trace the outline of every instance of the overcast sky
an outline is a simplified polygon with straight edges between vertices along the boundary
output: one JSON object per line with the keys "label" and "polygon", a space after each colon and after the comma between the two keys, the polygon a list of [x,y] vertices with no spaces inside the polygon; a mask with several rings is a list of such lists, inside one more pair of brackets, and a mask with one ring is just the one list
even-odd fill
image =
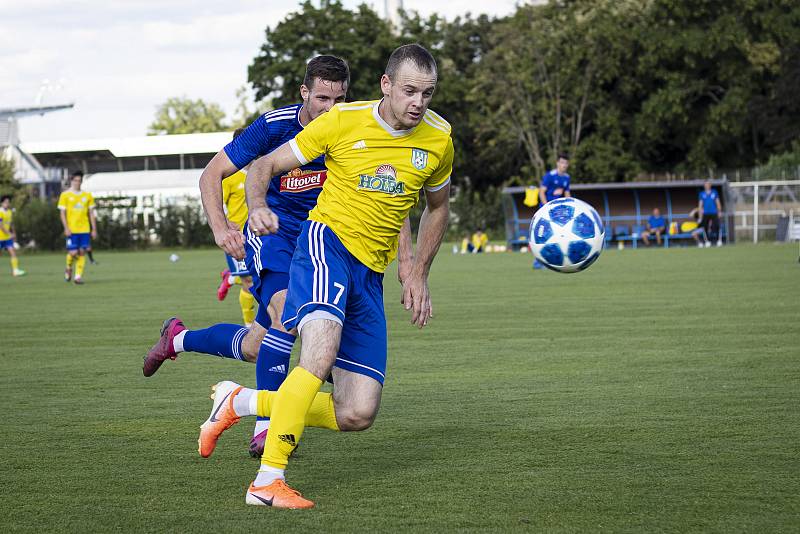
{"label": "overcast sky", "polygon": [[[299,6],[300,2],[292,0],[73,0],[0,0],[0,108],[34,104],[45,79],[51,83],[43,94],[42,104],[76,103],[73,109],[20,120],[20,134],[22,142],[144,135],[158,105],[170,97],[183,95],[219,103],[230,116],[236,105],[235,90],[246,84],[248,67],[264,40],[264,27],[274,25]],[[436,11],[449,19],[466,12],[505,15],[515,10],[515,0],[404,0],[404,8],[426,15]],[[383,0],[367,0],[379,13],[383,14]],[[345,7],[354,8],[361,1],[343,0]]]}

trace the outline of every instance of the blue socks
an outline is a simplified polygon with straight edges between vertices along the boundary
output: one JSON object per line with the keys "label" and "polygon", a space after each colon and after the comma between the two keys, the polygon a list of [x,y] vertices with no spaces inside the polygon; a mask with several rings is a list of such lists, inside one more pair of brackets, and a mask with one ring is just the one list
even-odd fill
{"label": "blue socks", "polygon": [[248,329],[240,325],[223,323],[215,325],[205,329],[193,331],[187,331],[183,340],[183,347],[185,351],[190,351],[246,361],[242,350],[242,341]]}
{"label": "blue socks", "polygon": [[[286,378],[292,349],[296,336],[271,328],[267,332],[259,350],[258,359],[256,365],[256,382],[258,390],[277,391]],[[269,417],[258,417],[258,421],[268,421]],[[258,429],[263,425],[257,425]]]}

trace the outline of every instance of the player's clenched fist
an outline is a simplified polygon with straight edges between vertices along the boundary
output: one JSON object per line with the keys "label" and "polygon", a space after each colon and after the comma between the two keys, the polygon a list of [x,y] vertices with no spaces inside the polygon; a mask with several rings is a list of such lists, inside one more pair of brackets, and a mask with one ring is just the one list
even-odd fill
{"label": "player's clenched fist", "polygon": [[244,246],[244,236],[235,223],[227,220],[227,227],[221,232],[214,232],[214,238],[216,243],[225,253],[238,260],[243,259],[245,255]]}
{"label": "player's clenched fist", "polygon": [[279,226],[278,221],[278,216],[265,206],[251,210],[248,223],[251,231],[257,235],[265,235],[277,232]]}

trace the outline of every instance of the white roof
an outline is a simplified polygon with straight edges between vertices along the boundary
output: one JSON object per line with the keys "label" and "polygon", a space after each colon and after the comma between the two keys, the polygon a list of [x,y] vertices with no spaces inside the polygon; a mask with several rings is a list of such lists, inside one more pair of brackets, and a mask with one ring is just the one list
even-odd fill
{"label": "white roof", "polygon": [[85,177],[82,188],[94,194],[133,194],[137,192],[150,192],[154,193],[164,190],[180,189],[185,190],[195,190],[199,195],[199,180],[202,169],[187,169],[185,170],[163,170],[141,171],[112,172],[94,173]]}
{"label": "white roof", "polygon": [[64,153],[108,150],[116,157],[130,157],[187,154],[215,154],[227,144],[232,138],[232,132],[218,132],[216,133],[207,133],[172,135],[162,135],[120,138],[104,138],[80,140],[50,141],[22,143],[20,148],[29,154],[52,153]]}

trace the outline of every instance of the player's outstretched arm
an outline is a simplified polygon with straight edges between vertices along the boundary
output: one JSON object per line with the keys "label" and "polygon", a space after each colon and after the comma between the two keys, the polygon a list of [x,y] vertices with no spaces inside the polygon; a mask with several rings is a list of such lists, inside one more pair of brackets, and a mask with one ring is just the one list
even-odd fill
{"label": "player's outstretched arm", "polygon": [[207,165],[201,174],[199,185],[203,207],[210,227],[213,233],[216,244],[232,257],[239,259],[244,258],[244,239],[242,233],[236,225],[227,220],[224,212],[222,196],[222,180],[233,174],[238,170],[223,149],[218,152]]}
{"label": "player's outstretched arm", "polygon": [[428,275],[434,258],[440,246],[446,230],[449,218],[449,200],[450,184],[436,191],[426,191],[427,205],[422,215],[417,241],[417,248],[413,261],[410,275],[403,285],[403,302],[407,310],[412,310],[412,324],[423,327],[433,315],[432,307],[428,285]]}
{"label": "player's outstretched arm", "polygon": [[302,163],[297,159],[288,142],[282,145],[267,155],[255,161],[251,167],[246,178],[245,187],[249,216],[249,227],[257,235],[264,235],[274,233],[278,230],[278,218],[268,207],[266,201],[266,194],[271,178],[277,174],[299,167]]}

